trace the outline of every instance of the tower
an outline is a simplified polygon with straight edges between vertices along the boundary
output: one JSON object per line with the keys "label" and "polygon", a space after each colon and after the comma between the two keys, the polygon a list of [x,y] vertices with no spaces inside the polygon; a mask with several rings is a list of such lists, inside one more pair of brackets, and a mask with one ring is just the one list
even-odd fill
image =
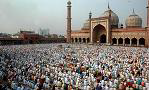
{"label": "tower", "polygon": [[90,36],[89,35],[90,39],[90,43],[93,43],[91,39],[92,38],[91,35],[92,37],[91,32],[91,23],[92,13],[90,11],[89,16],[89,24]]}
{"label": "tower", "polygon": [[112,38],[111,40],[112,37],[111,34],[112,36],[111,31],[111,15],[112,9],[111,11],[110,6],[108,2],[108,9],[109,13],[108,18],[108,26],[107,39],[107,43],[106,41],[107,45],[110,45],[112,41],[111,42]]}
{"label": "tower", "polygon": [[149,37],[148,39],[149,33],[149,0],[147,0],[147,29],[146,27],[147,31],[146,36],[147,41],[147,45],[146,45],[149,49]]}
{"label": "tower", "polygon": [[71,18],[72,20],[71,15],[71,1],[69,0],[67,3],[67,43],[71,43]]}
{"label": "tower", "polygon": [[149,0],[148,0],[147,4],[148,2],[147,7],[147,26],[149,30]]}

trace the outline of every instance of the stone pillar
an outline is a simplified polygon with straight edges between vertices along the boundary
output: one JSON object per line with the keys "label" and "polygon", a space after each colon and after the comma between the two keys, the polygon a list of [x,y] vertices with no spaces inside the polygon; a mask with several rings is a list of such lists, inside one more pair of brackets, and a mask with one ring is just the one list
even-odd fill
{"label": "stone pillar", "polygon": [[137,46],[139,46],[139,39],[137,39]]}
{"label": "stone pillar", "polygon": [[74,43],[76,43],[75,37],[74,39]]}
{"label": "stone pillar", "polygon": [[90,11],[89,16],[89,32],[90,36],[89,34],[90,42],[91,43],[93,43],[93,38],[92,40],[93,36],[90,34],[92,34],[91,27],[91,21],[92,13]]}
{"label": "stone pillar", "polygon": [[132,40],[130,38],[130,46],[132,46]]}
{"label": "stone pillar", "polygon": [[79,38],[77,38],[77,43],[79,43]]}
{"label": "stone pillar", "polygon": [[81,43],[85,43],[83,41],[83,38],[81,38]]}
{"label": "stone pillar", "polygon": [[72,43],[75,43],[75,39],[74,37]]}
{"label": "stone pillar", "polygon": [[88,43],[87,40],[87,38],[85,39],[86,43]]}
{"label": "stone pillar", "polygon": [[76,43],[75,38],[74,39],[74,43]]}
{"label": "stone pillar", "polygon": [[117,40],[117,45],[119,45],[118,38]]}
{"label": "stone pillar", "polygon": [[125,39],[123,39],[123,46],[125,46]]}
{"label": "stone pillar", "polygon": [[67,43],[71,43],[71,18],[72,20],[71,15],[71,1],[68,1],[67,4],[68,5],[67,8]]}

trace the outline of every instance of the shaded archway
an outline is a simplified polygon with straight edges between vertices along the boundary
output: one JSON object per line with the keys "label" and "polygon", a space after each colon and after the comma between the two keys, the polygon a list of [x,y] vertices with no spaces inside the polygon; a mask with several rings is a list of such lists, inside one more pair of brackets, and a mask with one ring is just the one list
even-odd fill
{"label": "shaded archway", "polygon": [[144,45],[145,47],[145,39],[144,38],[140,38],[139,41],[139,45]]}
{"label": "shaded archway", "polygon": [[115,38],[112,39],[112,42],[113,46],[115,44],[117,44],[117,39]]}
{"label": "shaded archway", "polygon": [[75,42],[78,42],[78,40],[79,39],[75,38]]}
{"label": "shaded archway", "polygon": [[88,44],[90,40],[91,39],[87,38],[87,42]]}
{"label": "shaded archway", "polygon": [[33,44],[33,40],[29,40],[29,44]]}
{"label": "shaded archway", "polygon": [[125,43],[126,45],[130,44],[130,39],[129,38],[125,38]]}
{"label": "shaded archway", "polygon": [[121,38],[118,39],[118,44],[123,44],[123,39]]}
{"label": "shaded archway", "polygon": [[83,39],[83,43],[86,43],[86,39],[84,37]]}
{"label": "shaded archway", "polygon": [[104,34],[100,36],[100,43],[106,43],[106,34],[105,36]]}
{"label": "shaded archway", "polygon": [[0,45],[2,45],[2,41],[0,41]]}
{"label": "shaded archway", "polygon": [[79,42],[81,43],[81,38],[79,38]]}
{"label": "shaded archway", "polygon": [[104,26],[100,24],[99,24],[95,26],[93,30],[92,35],[93,43],[99,42],[102,43],[106,43],[106,30]]}
{"label": "shaded archway", "polygon": [[137,46],[137,40],[138,39],[134,38],[130,41],[132,41],[132,46]]}

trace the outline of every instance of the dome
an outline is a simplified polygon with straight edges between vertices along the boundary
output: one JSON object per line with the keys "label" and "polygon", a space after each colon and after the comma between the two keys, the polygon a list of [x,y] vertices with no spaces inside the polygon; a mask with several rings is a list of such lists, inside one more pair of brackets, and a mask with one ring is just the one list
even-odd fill
{"label": "dome", "polygon": [[89,29],[89,21],[87,20],[84,24],[82,29]]}
{"label": "dome", "polygon": [[140,17],[136,14],[135,13],[133,9],[133,14],[131,15],[127,18],[125,24],[126,22],[126,27],[142,27],[142,18]]}
{"label": "dome", "polygon": [[109,9],[103,13],[101,17],[109,17],[110,12],[111,10],[111,24],[115,26],[117,26],[119,22],[119,19],[116,13],[115,13],[110,9]]}

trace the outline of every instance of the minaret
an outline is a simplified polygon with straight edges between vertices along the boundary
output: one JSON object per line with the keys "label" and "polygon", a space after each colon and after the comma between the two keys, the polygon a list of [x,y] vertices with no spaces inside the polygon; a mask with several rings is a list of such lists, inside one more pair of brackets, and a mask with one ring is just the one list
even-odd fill
{"label": "minaret", "polygon": [[147,25],[149,31],[149,0],[148,0],[147,9]]}
{"label": "minaret", "polygon": [[149,33],[149,0],[147,0],[147,26],[146,30],[147,28],[147,33],[146,37],[147,41],[147,45],[146,45],[149,49],[149,37],[148,39]]}
{"label": "minaret", "polygon": [[107,43],[106,41],[107,45],[110,45],[112,41],[111,40],[111,12],[113,11],[111,11],[109,3],[108,4],[108,9],[109,13],[108,22],[108,26],[107,39]]}
{"label": "minaret", "polygon": [[67,3],[67,43],[71,43],[71,18],[72,20],[71,15],[71,1],[69,0]]}
{"label": "minaret", "polygon": [[92,34],[91,29],[91,23],[92,13],[90,11],[89,16],[89,30],[90,34],[89,39],[90,37],[90,43],[93,43],[91,39],[92,39],[92,37],[91,32]]}

